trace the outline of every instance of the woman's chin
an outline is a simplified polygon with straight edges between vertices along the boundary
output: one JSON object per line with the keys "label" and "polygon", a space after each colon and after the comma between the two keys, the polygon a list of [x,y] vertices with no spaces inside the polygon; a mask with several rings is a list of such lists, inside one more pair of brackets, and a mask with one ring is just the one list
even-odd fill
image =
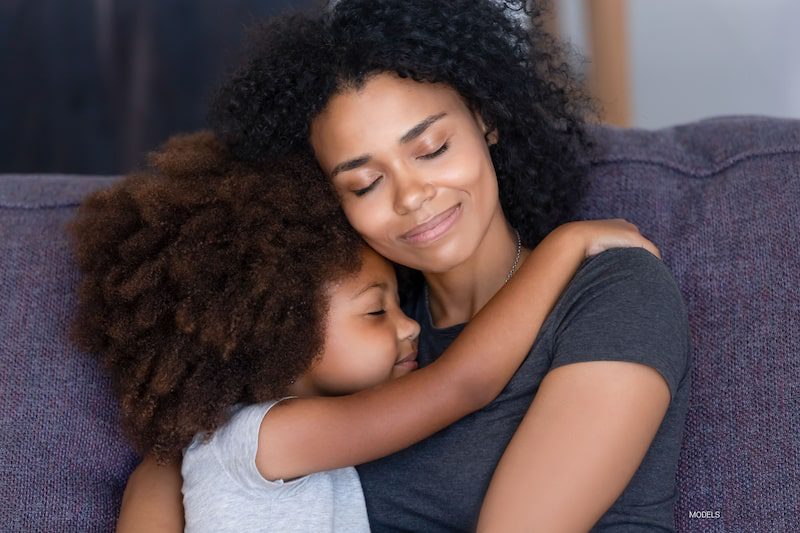
{"label": "woman's chin", "polygon": [[415,257],[407,260],[395,261],[400,264],[427,274],[444,274],[454,269],[460,262],[452,259],[453,258],[437,258],[431,259],[425,258]]}

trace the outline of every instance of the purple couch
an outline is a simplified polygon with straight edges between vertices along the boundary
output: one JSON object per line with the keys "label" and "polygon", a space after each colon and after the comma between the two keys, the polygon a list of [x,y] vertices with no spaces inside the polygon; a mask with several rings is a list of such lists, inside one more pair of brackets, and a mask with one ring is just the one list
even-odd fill
{"label": "purple couch", "polygon": [[[676,278],[689,309],[694,361],[693,387],[678,471],[677,531],[800,531],[800,236],[800,121],[747,117],[708,120],[658,131],[599,128],[595,131],[603,152],[592,164],[590,194],[582,210],[582,218],[627,217],[661,248],[663,259]],[[63,228],[83,196],[114,181],[111,177],[0,175],[0,419],[0,528],[4,531],[103,531],[113,529],[125,480],[138,459],[120,435],[115,404],[106,378],[94,361],[69,345],[65,331],[74,307],[77,276]]]}

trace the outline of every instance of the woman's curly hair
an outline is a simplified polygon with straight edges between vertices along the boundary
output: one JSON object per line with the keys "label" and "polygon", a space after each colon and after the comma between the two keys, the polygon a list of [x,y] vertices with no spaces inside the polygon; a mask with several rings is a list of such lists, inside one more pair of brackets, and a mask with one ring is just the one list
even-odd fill
{"label": "woman's curly hair", "polygon": [[324,344],[328,283],[359,270],[361,240],[347,222],[325,179],[309,176],[321,172],[309,154],[290,155],[257,166],[238,163],[210,131],[171,138],[161,150],[150,155],[150,167],[86,198],[69,227],[82,275],[78,314],[72,326],[72,337],[83,348],[98,355],[111,372],[120,401],[124,428],[140,453],[153,453],[161,462],[176,458],[196,433],[211,434],[225,419],[232,404],[260,402],[281,396],[293,380],[308,369]]}
{"label": "woman's curly hair", "polygon": [[239,158],[253,162],[295,149],[311,150],[308,140],[310,123],[336,92],[361,87],[374,73],[389,72],[421,82],[442,82],[455,88],[471,109],[479,112],[489,128],[498,128],[500,141],[489,149],[498,176],[501,205],[511,224],[520,231],[525,246],[533,247],[557,225],[572,218],[585,190],[584,163],[591,144],[583,122],[593,105],[570,70],[561,44],[544,30],[542,5],[528,0],[340,0],[317,14],[293,14],[275,18],[251,30],[243,64],[216,93],[211,110],[211,124]]}

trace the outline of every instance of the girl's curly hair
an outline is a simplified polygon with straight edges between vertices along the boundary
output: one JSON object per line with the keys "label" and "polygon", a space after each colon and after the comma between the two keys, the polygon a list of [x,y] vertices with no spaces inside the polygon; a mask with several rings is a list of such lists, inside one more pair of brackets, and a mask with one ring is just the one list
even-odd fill
{"label": "girl's curly hair", "polygon": [[111,372],[121,405],[124,428],[138,450],[164,461],[176,458],[196,433],[210,434],[225,420],[229,407],[240,402],[261,402],[284,394],[291,381],[307,370],[324,345],[328,283],[360,269],[362,241],[349,225],[324,179],[310,176],[321,171],[309,155],[291,155],[257,166],[239,164],[210,132],[172,137],[161,150],[150,155],[150,167],[86,198],[70,226],[78,263],[83,275],[79,292],[79,309],[71,331],[74,340],[85,350],[99,355]]}
{"label": "girl's curly hair", "polygon": [[525,246],[533,247],[558,224],[571,219],[584,193],[584,157],[591,144],[583,122],[592,105],[579,80],[573,77],[560,44],[543,29],[543,6],[529,0],[340,0],[317,14],[294,14],[277,17],[252,30],[243,64],[216,93],[211,110],[211,124],[238,157],[252,162],[297,149],[311,151],[308,140],[310,123],[336,92],[361,87],[374,73],[389,72],[421,82],[443,82],[457,90],[470,108],[479,112],[489,128],[498,127],[500,141],[489,149],[498,176],[501,205],[511,224],[520,231]]}

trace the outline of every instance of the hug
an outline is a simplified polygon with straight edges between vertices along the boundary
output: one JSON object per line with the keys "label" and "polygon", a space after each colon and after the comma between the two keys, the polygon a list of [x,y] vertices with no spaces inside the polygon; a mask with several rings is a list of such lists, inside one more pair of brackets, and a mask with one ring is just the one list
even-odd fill
{"label": "hug", "polygon": [[150,155],[147,167],[84,197],[69,227],[81,278],[71,338],[102,363],[113,384],[126,437],[144,460],[129,478],[117,530],[270,531],[675,531],[678,470],[695,364],[688,309],[679,285],[661,255],[672,251],[608,209],[586,207],[594,184],[587,178],[609,150],[589,124],[591,103],[567,68],[560,45],[543,31],[539,9],[524,2],[341,0],[323,11],[281,16],[251,29],[245,59],[215,93],[209,131],[176,136]]}
{"label": "hug", "polygon": [[[370,530],[576,530],[618,521],[670,529],[677,461],[690,381],[688,321],[682,298],[656,247],[625,221],[573,221],[573,210],[583,195],[582,171],[592,149],[583,124],[586,101],[564,67],[556,42],[497,3],[485,2],[341,2],[322,13],[279,17],[252,31],[248,58],[216,95],[212,117],[213,133],[175,140],[153,156],[150,169],[88,199],[75,228],[86,278],[76,333],[87,349],[104,356],[120,395],[124,422],[139,451],[160,463],[181,464],[185,521],[188,530]],[[123,509],[122,529],[137,501],[129,499]]]}

